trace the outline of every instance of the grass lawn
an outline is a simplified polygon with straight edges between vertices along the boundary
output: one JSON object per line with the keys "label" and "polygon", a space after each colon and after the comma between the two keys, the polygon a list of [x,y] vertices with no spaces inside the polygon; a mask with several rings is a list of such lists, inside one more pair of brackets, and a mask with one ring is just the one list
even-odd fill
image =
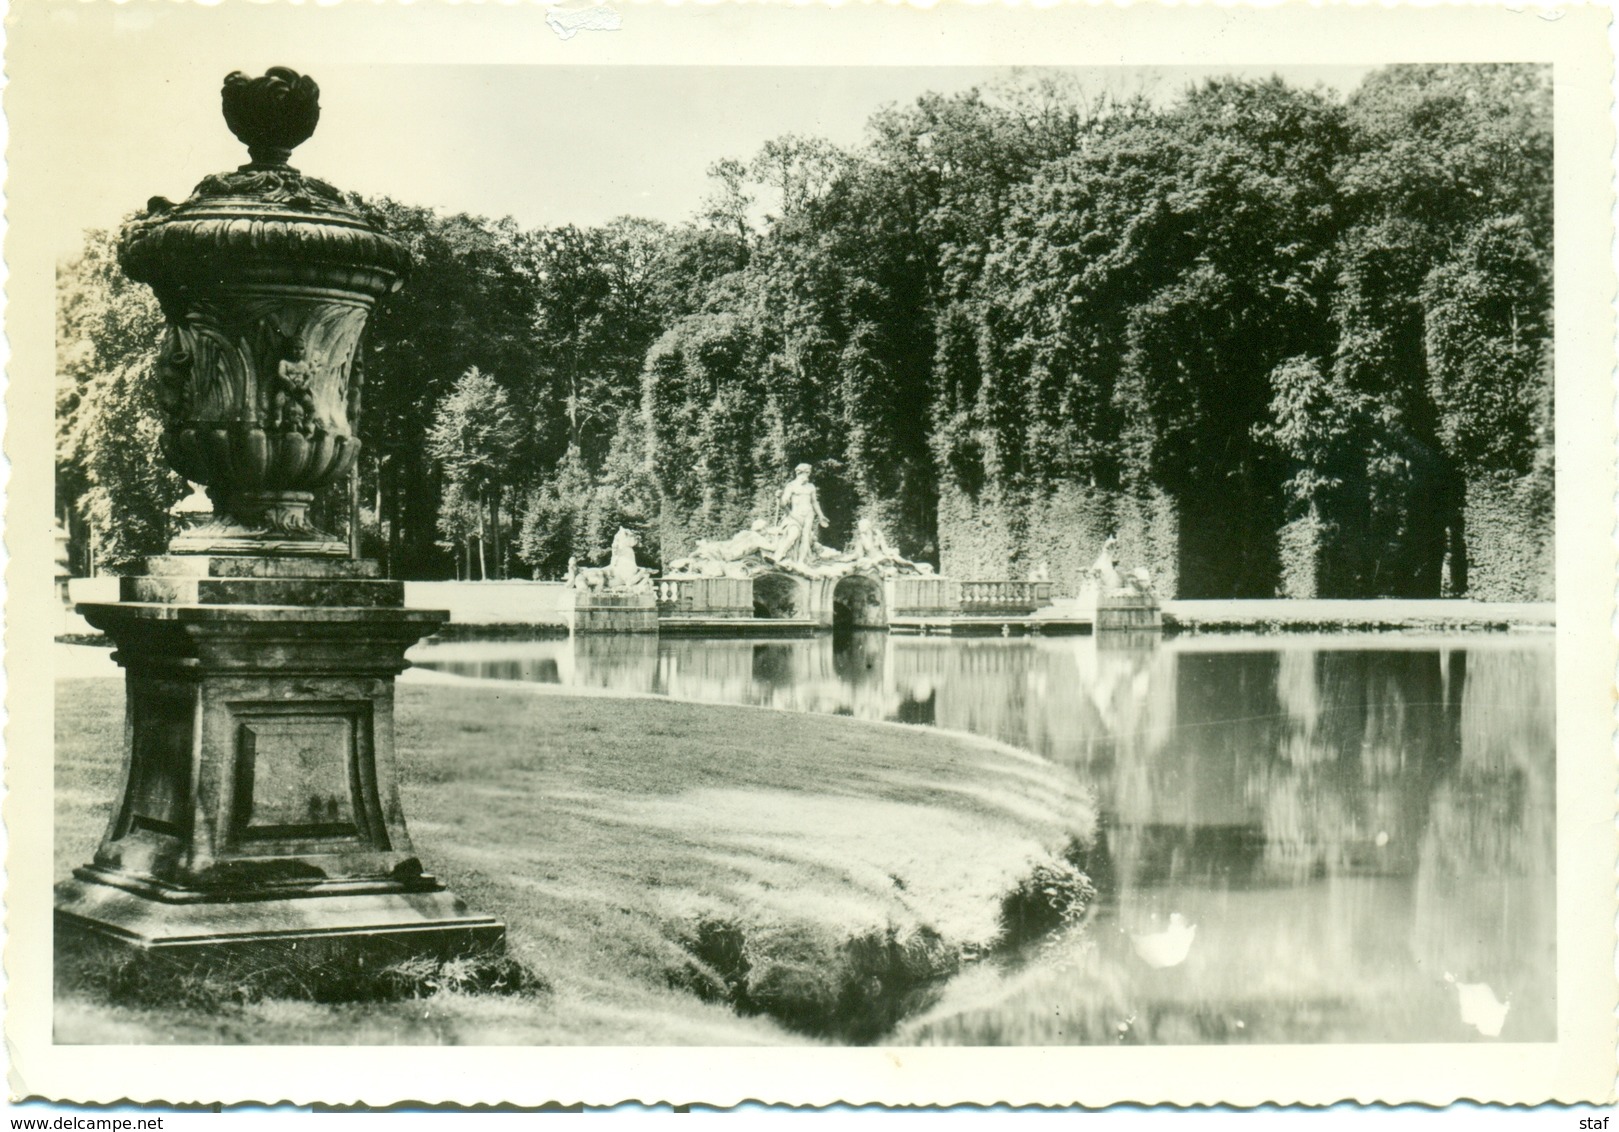
{"label": "grass lawn", "polygon": [[[549,992],[509,996],[444,993],[395,1003],[327,1004],[274,1000],[204,1009],[113,1006],[80,992],[60,995],[56,1015],[56,1042],[181,1043],[749,1044],[817,1041],[815,1027],[781,1025],[784,1001],[830,1004],[829,959],[863,971],[857,952],[889,948],[883,972],[981,953],[1002,938],[1006,898],[1033,875],[1049,877],[1065,846],[1093,830],[1093,803],[1071,773],[1023,751],[936,730],[748,708],[559,693],[533,686],[407,681],[398,686],[397,745],[406,816],[421,861],[474,906],[506,921],[512,954],[549,981]],[[59,877],[89,859],[105,824],[117,779],[124,709],[120,679],[59,680],[56,721],[56,866]],[[720,992],[743,976],[748,989],[739,1012]],[[741,971],[723,968],[744,954]]]}

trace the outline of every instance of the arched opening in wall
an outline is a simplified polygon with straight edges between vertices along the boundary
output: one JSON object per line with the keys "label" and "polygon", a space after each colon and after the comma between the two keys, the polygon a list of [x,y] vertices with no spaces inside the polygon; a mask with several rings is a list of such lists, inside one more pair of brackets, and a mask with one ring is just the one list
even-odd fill
{"label": "arched opening in wall", "polygon": [[882,585],[878,580],[864,575],[852,575],[839,580],[833,592],[833,625],[835,629],[884,628],[887,624]]}
{"label": "arched opening in wall", "polygon": [[790,619],[799,616],[799,585],[794,579],[784,574],[772,573],[758,577],[753,581],[752,588],[753,614],[755,618],[772,619]]}

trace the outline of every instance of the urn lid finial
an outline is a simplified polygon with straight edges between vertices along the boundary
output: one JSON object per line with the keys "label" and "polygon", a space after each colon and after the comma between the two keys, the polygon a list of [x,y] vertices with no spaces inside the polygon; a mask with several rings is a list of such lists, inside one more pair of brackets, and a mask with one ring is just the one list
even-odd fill
{"label": "urn lid finial", "polygon": [[409,249],[364,218],[336,187],[287,164],[293,149],[311,136],[320,118],[319,90],[314,80],[287,67],[273,67],[257,79],[236,71],[223,79],[222,113],[231,131],[248,146],[252,163],[203,177],[187,200],[177,204],[163,197],[151,198],[144,215],[127,224],[120,236],[119,261],[131,279],[152,284],[161,296],[199,287],[210,287],[227,278],[303,284],[324,277],[327,286],[380,295],[396,290],[412,265]]}
{"label": "urn lid finial", "polygon": [[222,94],[222,111],[227,124],[235,136],[247,145],[254,166],[286,166],[293,149],[311,136],[319,120],[319,88],[313,79],[289,68],[271,67],[262,77],[252,78],[240,71],[233,72],[224,79]]}

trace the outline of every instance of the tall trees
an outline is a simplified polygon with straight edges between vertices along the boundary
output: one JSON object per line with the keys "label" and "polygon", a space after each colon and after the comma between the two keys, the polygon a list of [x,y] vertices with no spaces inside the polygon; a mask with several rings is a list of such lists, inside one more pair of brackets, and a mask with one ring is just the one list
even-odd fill
{"label": "tall trees", "polygon": [[618,525],[629,525],[643,532],[643,555],[657,554],[656,514],[646,477],[644,429],[640,419],[642,370],[649,348],[671,322],[697,309],[705,284],[734,270],[746,257],[745,242],[727,230],[676,228],[636,218],[620,218],[596,229],[566,227],[536,234],[534,258],[539,281],[533,325],[541,400],[561,410],[533,418],[534,449],[523,475],[525,498],[520,555],[541,576],[559,575],[571,556],[590,562],[605,554]]}
{"label": "tall trees", "polygon": [[1327,98],[1268,81],[1204,83],[1167,112],[1139,108],[1101,120],[1075,151],[1048,163],[1013,193],[1005,222],[989,246],[971,305],[978,371],[962,378],[963,361],[941,373],[941,399],[955,431],[976,439],[986,482],[1024,493],[1075,479],[1105,491],[1163,489],[1179,502],[1184,584],[1197,596],[1268,595],[1275,574],[1266,547],[1276,523],[1277,472],[1252,433],[1269,411],[1271,370],[1290,355],[1323,347],[1333,195],[1330,171],[1343,143],[1342,111]]}
{"label": "tall trees", "polygon": [[[731,160],[713,167],[721,185],[708,210],[714,232],[736,230],[747,242],[747,259],[709,286],[702,317],[680,319],[651,352],[644,377],[656,446],[653,466],[669,498],[702,530],[747,514],[798,461],[814,462],[834,541],[848,534],[858,513],[876,516],[909,553],[930,558],[937,553],[937,474],[931,437],[939,321],[976,271],[1013,185],[1077,138],[1089,111],[1046,82],[1012,83],[998,91],[925,96],[911,106],[886,108],[872,117],[865,144],[848,152],[795,135],[771,141],[749,165]],[[702,462],[714,478],[695,488],[696,452],[686,462],[666,458],[701,434],[721,447]],[[748,202],[763,200],[768,222],[756,235],[746,225]]]}
{"label": "tall trees", "polygon": [[[1447,558],[1453,591],[1467,587],[1467,546],[1492,542],[1492,523],[1550,529],[1550,511],[1528,516],[1521,507],[1489,505],[1475,531],[1464,518],[1470,484],[1528,474],[1538,436],[1549,470],[1549,386],[1544,380],[1550,346],[1550,259],[1552,227],[1551,94],[1548,69],[1531,65],[1427,65],[1390,67],[1369,76],[1346,104],[1354,146],[1336,171],[1346,221],[1336,252],[1338,271],[1332,312],[1337,337],[1330,363],[1341,386],[1374,398],[1401,459],[1369,471],[1365,491],[1384,496],[1409,493],[1414,505],[1380,509],[1383,518],[1369,533],[1344,520],[1328,553],[1361,560],[1356,591],[1411,596],[1438,592]],[[1501,447],[1479,446],[1480,433],[1502,438]],[[1533,558],[1538,552],[1526,544],[1514,553]]]}
{"label": "tall trees", "polygon": [[765,379],[760,330],[747,316],[726,312],[692,314],[676,322],[648,352],[643,380],[643,424],[647,438],[647,459],[657,482],[665,549],[672,549],[694,538],[729,534],[747,524],[754,508],[768,493],[768,483],[761,483],[761,463],[770,466],[769,439],[781,427],[780,390]]}
{"label": "tall trees", "polygon": [[458,378],[472,367],[497,376],[521,419],[536,425],[518,440],[514,457],[520,461],[540,445],[536,437],[558,414],[553,391],[537,380],[540,354],[531,327],[539,289],[531,236],[509,219],[496,222],[463,214],[441,215],[432,210],[381,199],[354,201],[364,215],[410,247],[415,269],[405,288],[382,303],[371,322],[364,359],[364,405],[361,417],[365,495],[379,500],[378,519],[386,525],[385,561],[394,577],[433,577],[450,573],[450,561],[437,535],[443,475],[423,444],[435,412]]}
{"label": "tall trees", "polygon": [[537,423],[552,429],[542,442],[542,450],[552,463],[571,449],[577,449],[588,468],[599,468],[617,431],[621,414],[637,402],[638,374],[647,348],[660,330],[659,313],[652,299],[652,276],[666,228],[650,221],[621,218],[595,230],[567,226],[538,234],[535,261],[539,280],[532,332],[539,362],[538,380],[547,386],[549,401],[563,409],[559,417]]}
{"label": "tall trees", "polygon": [[[445,484],[439,517],[439,530],[469,543],[476,539],[478,577],[505,576],[501,509],[504,487],[513,468],[513,452],[521,431],[505,391],[491,377],[474,367],[468,369],[439,404],[425,440],[425,451],[439,466]],[[491,573],[489,555],[495,562]]]}
{"label": "tall trees", "polygon": [[[679,555],[694,536],[724,534],[771,509],[775,488],[799,460],[814,463],[835,542],[863,515],[877,518],[908,554],[930,558],[971,521],[994,536],[970,569],[1003,571],[1057,554],[1078,558],[1104,527],[1147,524],[1160,569],[1186,594],[1263,596],[1275,591],[1355,596],[1524,591],[1543,584],[1550,523],[1551,163],[1549,74],[1532,65],[1400,66],[1373,73],[1349,99],[1271,81],[1207,80],[1170,101],[1092,96],[1064,79],[1038,74],[877,110],[856,147],[793,134],[710,168],[718,187],[690,225],[635,220],[541,230],[378,200],[359,205],[412,248],[417,276],[374,317],[365,354],[364,477],[396,576],[448,574],[445,547],[480,527],[490,546],[511,517],[490,509],[521,513],[518,555],[543,576],[603,553],[618,524],[638,527],[648,554]],[[61,486],[100,514],[139,513],[125,557],[159,538],[162,507],[180,488],[104,414],[150,423],[141,375],[156,329],[149,303],[94,245],[61,277]],[[467,419],[474,406],[457,378],[476,370],[483,407],[505,400],[501,472],[477,485],[453,467],[434,413]],[[106,408],[83,412],[79,394],[95,382]],[[1512,575],[1514,557],[1541,564]]]}
{"label": "tall trees", "polygon": [[[1010,194],[1011,205],[968,302],[941,324],[934,443],[941,471],[966,490],[1032,491],[1052,481],[1163,488],[1179,501],[1178,561],[1184,594],[1262,595],[1291,585],[1272,532],[1285,516],[1314,533],[1292,548],[1311,560],[1309,590],[1352,596],[1437,594],[1448,549],[1453,589],[1465,584],[1460,496],[1491,477],[1528,476],[1549,421],[1549,105],[1542,75],[1523,67],[1418,67],[1376,73],[1347,105],[1277,83],[1210,81],[1167,109],[1101,118],[1071,153],[1047,164]],[[1479,437],[1499,438],[1505,447],[1480,451]],[[1525,505],[1547,491],[1523,487]]]}

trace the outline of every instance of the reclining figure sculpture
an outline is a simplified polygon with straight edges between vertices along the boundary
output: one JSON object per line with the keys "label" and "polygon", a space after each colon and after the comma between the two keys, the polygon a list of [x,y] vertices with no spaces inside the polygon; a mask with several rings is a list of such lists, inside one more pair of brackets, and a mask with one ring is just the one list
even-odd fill
{"label": "reclining figure sculpture", "polygon": [[810,481],[811,466],[802,463],[781,493],[779,503],[785,512],[774,524],[758,518],[749,527],[726,539],[698,540],[691,556],[670,561],[664,576],[750,579],[765,573],[781,571],[812,579],[842,577],[859,572],[884,576],[932,574],[932,565],[910,561],[897,551],[871,519],[860,519],[852,544],[842,552],[819,543],[819,529],[828,522],[820,506],[815,485]]}

